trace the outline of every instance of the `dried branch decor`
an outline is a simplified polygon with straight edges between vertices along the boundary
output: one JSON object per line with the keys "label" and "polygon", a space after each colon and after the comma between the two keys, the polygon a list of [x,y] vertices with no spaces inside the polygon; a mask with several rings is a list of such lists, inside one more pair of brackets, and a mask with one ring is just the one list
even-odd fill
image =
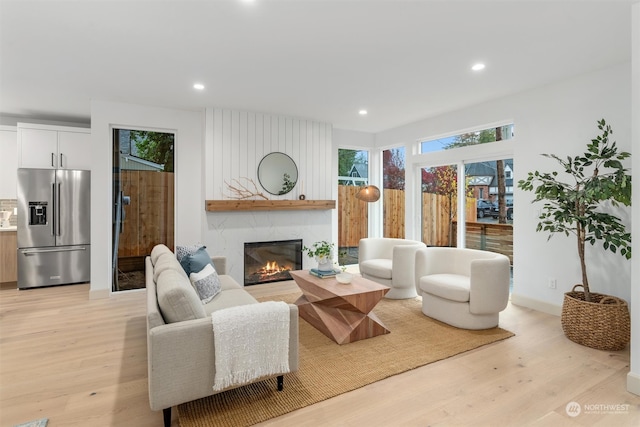
{"label": "dried branch decor", "polygon": [[[231,194],[228,197],[232,199],[236,199],[240,200],[249,199],[255,197],[259,197],[264,199],[269,200],[263,193],[259,192],[255,183],[253,180],[245,177],[240,178],[247,181],[247,185],[242,184],[239,180],[235,179],[232,180],[232,184],[225,182]],[[253,186],[253,190],[247,187],[249,182]]]}

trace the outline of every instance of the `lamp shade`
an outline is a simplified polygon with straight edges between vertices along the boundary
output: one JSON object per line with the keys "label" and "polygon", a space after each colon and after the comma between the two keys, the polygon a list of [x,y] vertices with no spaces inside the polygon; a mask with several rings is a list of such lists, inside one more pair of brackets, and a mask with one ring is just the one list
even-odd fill
{"label": "lamp shade", "polygon": [[380,199],[380,190],[376,186],[372,185],[368,185],[361,188],[356,194],[356,198],[363,201],[368,202],[374,202]]}

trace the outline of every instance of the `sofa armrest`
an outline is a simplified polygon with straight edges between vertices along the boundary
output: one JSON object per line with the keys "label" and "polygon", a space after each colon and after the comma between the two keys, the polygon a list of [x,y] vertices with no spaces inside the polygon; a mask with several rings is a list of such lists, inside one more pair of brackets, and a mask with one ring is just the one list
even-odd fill
{"label": "sofa armrest", "polygon": [[[211,317],[162,325],[148,330],[148,373],[150,406],[152,410],[159,410],[214,394],[213,389],[215,370],[215,350]],[[292,372],[298,370],[298,307],[289,303],[290,312],[289,365]]]}
{"label": "sofa armrest", "polygon": [[224,256],[211,256],[211,259],[214,265],[215,271],[219,274],[227,274],[226,271],[226,257]]}

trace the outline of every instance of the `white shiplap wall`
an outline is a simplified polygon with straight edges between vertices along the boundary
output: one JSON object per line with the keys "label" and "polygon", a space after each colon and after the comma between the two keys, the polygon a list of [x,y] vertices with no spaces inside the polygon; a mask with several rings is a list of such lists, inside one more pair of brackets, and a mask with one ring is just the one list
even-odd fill
{"label": "white shiplap wall", "polygon": [[[332,128],[330,124],[276,115],[215,108],[208,108],[206,112],[204,157],[205,199],[219,200],[231,198],[226,184],[235,179],[245,183],[244,178],[252,179],[260,191],[272,200],[297,199],[300,194],[305,194],[307,200],[336,200],[337,189],[332,174]],[[255,212],[207,212],[203,241],[211,255],[225,255],[227,259],[227,273],[234,277],[239,283],[243,283],[244,265],[243,251],[245,242],[297,239],[302,239],[305,246],[319,240],[332,240],[332,223],[334,211],[259,211]],[[257,168],[261,159],[267,154],[276,151],[289,155],[295,162],[298,168],[298,183],[290,194],[279,196],[269,194],[261,188],[257,176]],[[303,268],[313,267],[313,261],[303,256]]]}
{"label": "white shiplap wall", "polygon": [[[228,199],[230,194],[225,183],[230,183],[234,178],[245,184],[244,178],[253,179],[259,190],[272,199],[297,199],[303,191],[308,199],[320,200],[332,198],[331,161],[331,140],[332,128],[330,124],[276,115],[215,108],[211,108],[206,111],[205,153],[206,199]],[[257,168],[261,159],[270,152],[282,152],[290,156],[295,162],[298,168],[298,183],[292,192],[281,196],[269,195],[260,187],[257,177]]]}

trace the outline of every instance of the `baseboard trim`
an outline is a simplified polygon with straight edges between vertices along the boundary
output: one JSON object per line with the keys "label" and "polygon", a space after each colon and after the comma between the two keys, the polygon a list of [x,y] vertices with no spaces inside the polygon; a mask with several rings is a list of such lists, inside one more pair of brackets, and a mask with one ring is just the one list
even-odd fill
{"label": "baseboard trim", "polygon": [[557,316],[561,316],[562,311],[562,307],[546,302],[534,299],[520,295],[512,293],[511,298],[511,302],[512,304],[532,309],[538,311]]}
{"label": "baseboard trim", "polygon": [[89,298],[90,300],[99,299],[105,299],[110,298],[110,290],[108,289],[91,289],[89,294]]}
{"label": "baseboard trim", "polygon": [[636,374],[632,372],[629,372],[627,376],[627,391],[628,391],[633,394],[640,395],[640,375]]}

